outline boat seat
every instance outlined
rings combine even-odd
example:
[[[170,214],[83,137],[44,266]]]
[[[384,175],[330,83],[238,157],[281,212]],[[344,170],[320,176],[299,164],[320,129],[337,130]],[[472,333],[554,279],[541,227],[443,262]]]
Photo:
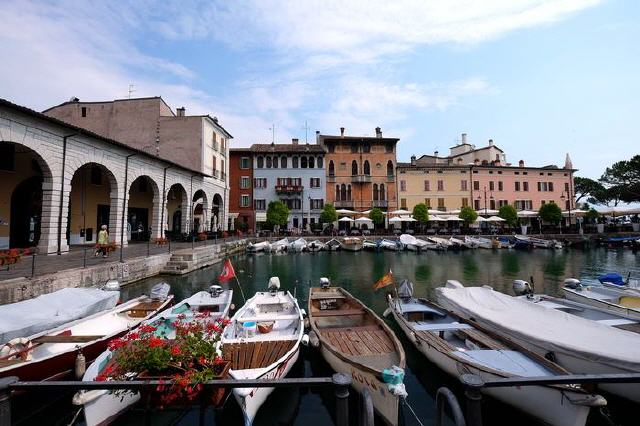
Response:
[[[472,329],[472,325],[455,322],[452,323],[442,323],[438,324],[426,323],[419,323],[412,327],[416,331],[423,331],[434,332],[454,330],[459,330]]]
[[[283,315],[274,316],[274,315],[265,314],[262,316],[242,317],[237,319],[237,322],[243,323],[244,322],[249,322],[253,321],[258,322],[270,321],[287,320],[295,320],[299,319],[299,315],[295,314]]]
[[[33,344],[47,343],[85,343],[104,338],[106,336],[100,335],[53,335],[49,336],[41,336],[34,339],[32,341]]]
[[[328,310],[316,311],[312,312],[312,317],[322,317],[339,316],[360,315],[364,315],[365,311],[361,309],[337,309],[335,310]]]

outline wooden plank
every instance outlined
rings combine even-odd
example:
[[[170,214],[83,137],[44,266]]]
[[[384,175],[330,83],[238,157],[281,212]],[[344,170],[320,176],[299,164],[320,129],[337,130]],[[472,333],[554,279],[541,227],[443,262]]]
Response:
[[[504,349],[507,347],[500,342],[490,337],[486,334],[475,329],[465,329],[460,331],[468,336],[472,339],[486,346],[490,349]]]
[[[343,331],[341,331],[340,333],[339,331],[339,336],[344,344],[348,348],[348,352],[353,355],[361,355],[357,348],[355,347],[351,341],[347,332]]]
[[[255,343],[255,346],[249,367],[249,368],[253,369],[258,367],[258,358],[260,354],[262,347],[262,342],[259,341]]]
[[[348,334],[350,334],[350,339],[354,345],[359,350],[362,355],[370,355],[374,354],[374,353],[364,342],[362,338],[358,332],[356,331],[352,331]]]
[[[256,342],[247,342],[245,358],[245,363],[243,369],[247,369],[251,368],[251,364],[253,356],[253,352],[254,352],[256,346]]]
[[[247,350],[247,344],[245,341],[244,343],[240,343],[239,351],[240,353],[239,354],[238,369],[245,369],[245,361]]]
[[[32,340],[32,343],[36,344],[43,343],[84,343],[89,342],[100,339],[106,337],[102,335],[54,335],[52,336],[41,336]]]
[[[385,352],[394,352],[395,349],[392,343],[384,331],[379,329],[375,330],[372,330],[369,332],[372,337],[380,346]]]
[[[365,311],[361,309],[338,309],[334,310],[325,310],[313,312],[312,317],[318,317],[339,316],[360,315],[364,315]]]
[[[384,346],[379,343],[374,337],[373,334],[366,330],[362,330],[361,333],[366,344],[377,353],[386,353],[388,352]]]
[[[276,362],[279,358],[281,358],[284,353],[283,350],[286,347],[287,341],[281,340],[283,341],[278,341],[278,343],[274,352],[274,356],[270,363],[272,363]]]
[[[270,360],[271,360],[277,345],[277,342],[272,341],[268,341],[267,344],[267,348],[266,348],[262,363],[263,367],[265,367],[271,364]]]

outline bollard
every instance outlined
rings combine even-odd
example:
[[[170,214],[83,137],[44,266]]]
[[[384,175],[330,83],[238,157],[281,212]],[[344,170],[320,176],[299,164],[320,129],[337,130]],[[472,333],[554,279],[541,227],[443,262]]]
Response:
[[[360,412],[360,426],[374,426],[374,411],[372,399],[371,394],[368,388],[364,387],[361,398],[362,398],[362,402]]]
[[[18,377],[12,376],[10,377],[5,377],[0,379],[0,426],[11,426],[11,390],[9,389],[9,385],[18,381]]]
[[[32,266],[31,277],[33,278],[35,274],[36,262],[36,255],[35,251],[32,255]]]
[[[484,382],[481,377],[473,374],[463,374],[461,380],[465,388],[466,406],[466,420],[468,426],[482,426],[482,412],[481,408],[482,400],[481,390],[484,385]]]
[[[352,380],[351,376],[343,373],[336,373],[332,376],[332,380],[335,387],[336,405],[336,426],[349,426],[349,409],[348,405],[349,389]]]
[[[86,253],[87,249],[86,248],[82,251],[84,251],[83,256],[83,268],[86,268]]]

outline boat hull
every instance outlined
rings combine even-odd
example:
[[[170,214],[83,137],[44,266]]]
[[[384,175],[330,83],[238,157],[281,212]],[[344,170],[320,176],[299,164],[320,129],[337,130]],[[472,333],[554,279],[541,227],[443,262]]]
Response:
[[[626,307],[603,300],[591,298],[580,294],[581,293],[570,289],[563,288],[563,292],[566,299],[602,309],[604,309],[610,312],[630,318],[640,320],[640,310]],[[585,292],[589,290],[581,290]]]

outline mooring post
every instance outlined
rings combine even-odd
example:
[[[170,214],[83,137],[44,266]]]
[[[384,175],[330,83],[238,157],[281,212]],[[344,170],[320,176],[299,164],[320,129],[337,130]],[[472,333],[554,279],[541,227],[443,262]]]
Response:
[[[168,252],[171,253],[171,239],[168,239]]]
[[[11,426],[11,390],[9,389],[9,385],[18,381],[18,377],[12,376],[8,377],[0,378],[0,426]]]
[[[33,278],[35,274],[36,262],[36,255],[35,251],[32,255],[32,264],[31,277]]]
[[[348,426],[349,422],[349,410],[348,405],[349,389],[352,379],[349,375],[342,373],[337,373],[332,376],[332,380],[335,388],[336,404],[336,422],[337,426]]]
[[[460,377],[465,389],[466,405],[466,422],[468,426],[482,426],[482,412],[481,408],[482,400],[481,390],[484,385],[482,378],[474,374],[465,374]]]
[[[83,268],[86,268],[86,253],[87,249],[85,249],[87,248],[83,249]]]
[[[362,400],[360,416],[360,422],[361,426],[374,426],[374,411],[372,399],[369,389],[365,387],[362,393]]]

